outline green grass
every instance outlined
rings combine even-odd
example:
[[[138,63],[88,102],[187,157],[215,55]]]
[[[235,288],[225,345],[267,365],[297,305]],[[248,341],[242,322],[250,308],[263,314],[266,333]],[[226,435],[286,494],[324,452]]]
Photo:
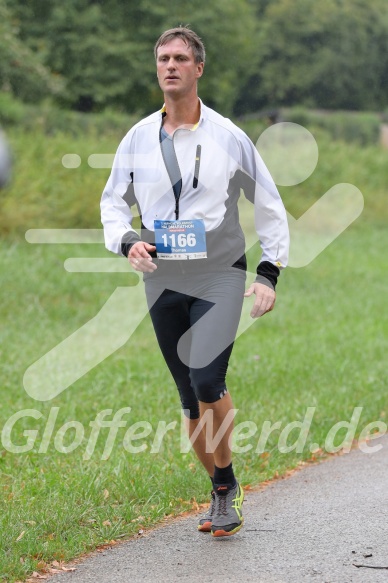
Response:
[[[63,260],[69,255],[82,256],[84,250],[3,243],[1,251],[2,273],[6,274],[2,288],[1,425],[20,409],[34,409],[42,413],[42,419],[24,419],[16,424],[12,437],[15,444],[27,443],[22,429],[38,429],[35,448],[29,453],[11,454],[4,447],[0,455],[1,519],[1,574],[7,582],[20,579],[45,561],[68,559],[106,541],[136,532],[140,524],[147,527],[165,516],[191,507],[193,499],[205,501],[208,493],[208,482],[192,454],[180,454],[179,413],[177,395],[156,346],[150,322],[146,319],[129,343],[52,401],[45,403],[34,401],[23,391],[23,373],[31,363],[97,313],[117,285],[125,285],[129,278],[126,274],[69,274],[63,270]],[[265,420],[286,422],[302,419],[308,406],[317,407],[303,455],[279,453],[277,446],[279,430],[268,440],[265,455],[255,454],[259,433],[241,445],[252,444],[251,452],[235,455],[235,466],[243,484],[253,484],[285,471],[310,455],[310,443],[322,445],[329,429],[339,420],[349,420],[355,406],[364,407],[357,432],[368,422],[384,418],[387,407],[385,363],[388,327],[385,304],[387,262],[381,251],[388,243],[386,231],[359,226],[350,229],[307,268],[283,272],[276,310],[254,325],[237,341],[230,368],[228,383],[238,409],[236,424],[248,419],[261,428]],[[127,454],[122,445],[126,428],[120,429],[110,459],[100,461],[109,430],[102,429],[95,451],[90,460],[83,459],[90,431],[89,424],[102,409],[116,410],[128,406],[133,409],[126,416],[128,427],[137,421],[148,421],[152,427],[151,435],[136,444],[152,444],[159,420],[178,421],[177,429],[167,434],[160,453]],[[78,420],[85,428],[85,439],[72,454],[57,453],[53,437],[46,453],[37,453],[51,407],[60,408],[53,436],[67,421]],[[89,256],[105,253],[99,249],[85,248]],[[70,432],[65,443],[71,443],[74,434]]]
[[[50,402],[39,402],[29,397],[23,387],[23,376],[28,366],[97,314],[116,287],[135,284],[131,274],[67,273],[62,264],[67,257],[109,257],[101,245],[30,245],[17,234],[35,226],[98,226],[98,200],[107,171],[91,171],[87,166],[73,171],[61,169],[57,158],[67,151],[93,153],[93,138],[78,143],[65,136],[54,137],[48,153],[46,143],[27,137],[24,143],[16,133],[12,138],[20,153],[14,184],[2,199],[10,224],[18,207],[20,212],[0,245],[1,292],[0,397],[0,431],[15,412],[31,408],[42,414],[41,419],[27,418],[17,421],[12,434],[14,444],[26,444],[25,430],[38,430],[33,450],[25,453],[11,453],[0,443],[0,580],[14,582],[53,560],[67,560],[108,541],[136,533],[140,526],[147,528],[167,516],[192,508],[194,503],[208,500],[209,482],[193,455],[180,453],[180,412],[176,391],[157,347],[150,321],[147,316],[129,342]],[[251,326],[237,341],[228,372],[228,384],[238,411],[236,422],[253,421],[259,432],[239,445],[252,445],[252,450],[234,455],[234,464],[242,484],[255,484],[287,471],[311,456],[310,445],[316,443],[322,447],[329,429],[338,421],[349,420],[355,406],[363,407],[357,433],[369,422],[386,419],[387,403],[386,361],[388,330],[386,303],[388,234],[386,230],[386,152],[371,148],[361,149],[334,143],[323,147],[317,173],[303,185],[281,190],[288,208],[297,216],[335,182],[351,181],[364,192],[366,205],[363,215],[306,268],[285,270],[280,279],[276,310]],[[127,426],[119,429],[110,458],[101,461],[109,429],[102,428],[92,457],[84,459],[93,420],[100,411],[111,408],[114,413],[125,406],[132,410],[124,416]],[[316,407],[304,453],[281,453],[277,446],[280,432],[288,422],[302,420],[308,407]],[[58,453],[58,429],[72,420],[84,425],[84,439],[72,453]],[[151,434],[135,443],[149,448],[137,454],[127,452],[122,443],[127,428],[140,420],[151,423]],[[150,453],[158,422],[177,422],[177,426],[165,436],[160,453]],[[255,452],[261,428],[266,420],[283,424],[269,437],[264,454]],[[53,407],[60,408],[46,453],[39,453],[46,422]],[[72,443],[75,431],[70,429],[64,439],[64,446]],[[249,251],[249,264],[254,267],[256,248]],[[101,140],[101,152],[113,145]],[[76,212],[72,204],[78,196],[80,206]],[[37,159],[29,152],[35,142]],[[244,205],[242,215],[249,215],[249,207]]]

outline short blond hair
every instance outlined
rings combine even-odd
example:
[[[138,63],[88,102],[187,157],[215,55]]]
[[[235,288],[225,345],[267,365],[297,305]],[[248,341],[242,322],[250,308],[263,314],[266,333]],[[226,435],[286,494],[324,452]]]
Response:
[[[159,38],[154,47],[155,60],[157,57],[157,51],[159,47],[164,45],[176,38],[182,39],[193,51],[194,59],[197,64],[202,62],[205,63],[205,58],[206,56],[204,44],[199,36],[187,26],[182,26],[174,28],[165,31]]]

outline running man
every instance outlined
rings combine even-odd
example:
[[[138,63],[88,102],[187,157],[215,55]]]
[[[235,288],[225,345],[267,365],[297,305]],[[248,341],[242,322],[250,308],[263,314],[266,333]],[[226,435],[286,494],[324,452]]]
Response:
[[[275,303],[275,288],[280,271],[287,264],[289,239],[285,209],[272,179],[251,141],[236,125],[202,103],[197,94],[197,84],[204,71],[205,51],[201,38],[186,26],[164,31],[155,46],[157,77],[165,99],[162,109],[139,122],[125,136],[117,151],[110,176],[102,196],[101,207],[106,246],[110,251],[127,257],[134,270],[143,273],[147,300],[158,343],[178,389],[194,451],[210,477],[212,488],[209,511],[200,518],[198,529],[216,537],[234,535],[243,526],[242,505],[244,493],[234,474],[231,453],[231,438],[233,427],[233,401],[224,381],[241,313],[243,298],[254,296],[251,317],[257,318],[272,310]],[[237,204],[241,189],[253,205],[255,225],[262,251],[256,279],[245,292],[246,265],[244,236],[239,221]],[[207,443],[202,421],[211,422],[211,434],[214,438],[222,425],[221,438]],[[141,218],[140,235],[132,226],[134,204]]]

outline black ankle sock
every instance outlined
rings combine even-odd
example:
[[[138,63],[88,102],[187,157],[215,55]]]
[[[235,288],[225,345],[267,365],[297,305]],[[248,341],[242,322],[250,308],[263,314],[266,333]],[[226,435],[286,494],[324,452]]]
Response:
[[[234,488],[236,481],[231,462],[227,467],[223,468],[218,468],[220,467],[215,466],[214,477],[213,479],[215,487],[221,485],[229,485]]]

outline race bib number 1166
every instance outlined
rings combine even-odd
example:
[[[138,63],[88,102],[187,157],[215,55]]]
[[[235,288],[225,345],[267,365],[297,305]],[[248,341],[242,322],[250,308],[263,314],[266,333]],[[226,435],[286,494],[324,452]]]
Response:
[[[163,259],[176,260],[207,258],[206,241],[206,235],[204,221],[200,219],[192,220],[180,220],[174,221],[154,220],[155,238],[155,242],[158,258]]]

